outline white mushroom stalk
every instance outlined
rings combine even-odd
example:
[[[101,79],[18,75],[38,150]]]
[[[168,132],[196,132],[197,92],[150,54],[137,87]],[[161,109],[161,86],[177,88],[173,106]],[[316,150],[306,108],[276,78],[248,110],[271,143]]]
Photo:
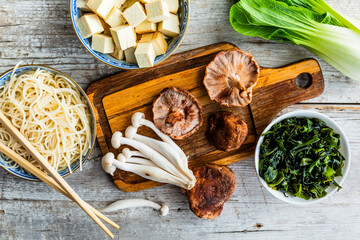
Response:
[[[117,156],[117,160],[123,162],[133,163],[142,165],[155,166],[157,165],[144,157],[140,152],[134,151],[130,151],[130,149],[126,148],[124,148],[122,153],[121,153]],[[138,157],[135,156],[140,156]]]
[[[164,134],[151,122],[144,119],[144,114],[140,113],[135,113],[132,117],[133,126],[129,126],[126,130],[124,138],[121,132],[115,132],[112,137],[111,142],[112,146],[117,149],[123,145],[127,145],[136,149],[138,151],[132,151],[128,148],[124,148],[122,153],[117,156],[117,160],[115,159],[114,154],[110,153],[106,154],[102,160],[102,164],[104,171],[112,175],[115,172],[116,168],[126,171],[132,172],[144,178],[159,182],[172,184],[188,190],[194,187],[196,182],[196,179],[192,172],[188,167],[187,158],[184,152],[173,142],[171,138]],[[158,140],[138,134],[137,131],[141,125],[149,126],[163,141]]]
[[[125,200],[120,200],[113,203],[112,203],[106,207],[99,209],[100,212],[111,212],[116,211],[122,209],[137,207],[150,207],[158,211],[159,211],[160,215],[165,216],[168,214],[169,210],[169,205],[165,204],[160,205],[154,202],[148,200],[142,199],[123,199]]]
[[[182,188],[189,189],[189,182],[185,180],[171,174],[165,171],[157,166],[153,166],[136,164],[128,163],[116,160],[113,153],[110,152],[105,155],[102,160],[102,164],[104,171],[112,175],[115,172],[116,168],[126,171],[132,172],[142,177],[150,180],[159,182],[164,183],[170,183],[174,185],[178,186]]]
[[[156,127],[154,123],[150,121],[145,119],[145,117],[144,113],[139,112],[135,112],[137,113],[134,113],[131,120],[132,120],[132,124],[135,128],[139,128],[141,126],[145,126],[151,129],[165,142],[171,145],[175,151],[179,154],[180,158],[183,160],[185,165],[187,166],[188,164],[187,158],[185,154],[177,144],[167,135],[163,133]]]
[[[128,159],[134,156],[139,157],[145,158],[145,157],[141,152],[137,151],[132,151],[128,148],[124,148],[122,152],[123,155]]]
[[[121,132],[115,132],[112,137],[111,142],[111,143],[114,148],[118,148],[122,145],[128,145],[138,150],[148,159],[152,161],[161,168],[166,171],[176,176],[179,176],[183,177],[175,166],[171,164],[171,162],[155,150],[140,142],[135,140],[124,137],[123,137]]]
[[[160,153],[174,164],[174,166],[191,180],[193,180],[194,175],[191,171],[178,154],[169,143],[164,142],[148,137],[141,135],[137,133],[137,128],[133,126],[129,126],[126,130],[124,135],[128,138],[136,140],[152,148]],[[187,160],[186,158],[186,162],[187,164]]]

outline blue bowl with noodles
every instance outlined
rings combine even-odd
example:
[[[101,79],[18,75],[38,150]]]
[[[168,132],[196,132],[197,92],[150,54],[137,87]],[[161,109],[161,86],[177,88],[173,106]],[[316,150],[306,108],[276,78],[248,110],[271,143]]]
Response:
[[[96,134],[95,121],[95,116],[92,107],[88,98],[86,94],[78,84],[71,78],[67,75],[53,68],[41,65],[23,65],[25,66],[20,66],[15,70],[15,74],[19,75],[28,71],[39,69],[45,70],[54,73],[61,75],[76,89],[78,90],[83,98],[86,102],[91,117],[90,121],[91,133],[91,138],[88,150],[81,158],[75,161],[70,165],[71,171],[67,167],[57,172],[63,177],[65,177],[76,171],[80,167],[80,163],[83,164],[89,156],[93,148],[95,141]],[[6,156],[0,152],[0,166],[8,172],[18,177],[28,180],[35,181],[39,181],[39,179],[18,165],[13,161]],[[4,85],[8,81],[10,80],[10,77],[14,69],[11,69],[0,75],[0,86]]]
[[[85,39],[81,38],[78,27],[76,26],[75,21],[82,16],[83,12],[76,7],[77,0],[70,0],[70,14],[73,27],[78,38],[82,44],[86,49],[89,53],[102,62],[113,67],[124,69],[139,69],[138,65],[133,63],[129,63],[123,60],[116,59],[109,54],[105,54],[95,51],[91,47],[91,42],[89,38]],[[190,13],[190,4],[189,0],[179,0],[179,9],[178,13],[180,25],[180,34],[176,37],[172,38],[168,44],[168,48],[165,54],[160,55],[155,58],[154,66],[155,65],[163,61],[175,52],[180,45],[184,37],[189,23]]]

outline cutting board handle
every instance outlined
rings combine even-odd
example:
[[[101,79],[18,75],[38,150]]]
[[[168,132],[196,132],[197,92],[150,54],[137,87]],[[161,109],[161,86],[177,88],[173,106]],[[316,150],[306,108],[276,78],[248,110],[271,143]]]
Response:
[[[279,68],[262,68],[259,80],[253,91],[253,99],[250,105],[257,135],[259,136],[266,127],[281,110],[292,104],[307,100],[318,96],[322,94],[324,90],[324,80],[322,72],[318,62],[314,59],[308,59]]]

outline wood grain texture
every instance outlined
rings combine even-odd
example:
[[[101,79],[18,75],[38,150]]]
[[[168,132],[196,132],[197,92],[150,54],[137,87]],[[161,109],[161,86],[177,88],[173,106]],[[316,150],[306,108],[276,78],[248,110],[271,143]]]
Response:
[[[143,69],[139,71],[127,71],[105,78],[90,85],[87,92],[97,113],[97,129],[101,131],[97,137],[104,155],[111,150],[114,154],[118,154],[117,150],[112,148],[110,143],[112,134],[117,131],[124,133],[127,127],[131,125],[131,116],[136,112],[144,112],[147,119],[152,120],[152,103],[164,88],[176,86],[189,91],[197,98],[203,109],[203,126],[193,135],[185,139],[176,142],[189,158],[189,167],[191,168],[210,163],[225,165],[240,161],[253,156],[257,138],[278,112],[292,104],[319,96],[324,90],[324,81],[320,67],[316,60],[310,59],[275,69],[267,68],[261,69],[258,84],[254,87],[253,100],[248,106],[230,108],[221,106],[216,102],[210,99],[203,83],[206,67],[220,51],[237,50],[234,45],[227,43],[218,43],[177,54],[172,56],[161,64],[150,69]],[[248,135],[245,141],[239,149],[227,152],[220,151],[210,144],[206,136],[206,132],[208,128],[208,117],[213,113],[219,111],[230,111],[241,117],[248,127]],[[115,185],[123,191],[138,191],[161,185],[144,179],[133,173],[117,170],[113,177]],[[305,88],[297,87],[296,78],[301,74],[308,74],[312,80],[310,85]],[[139,131],[140,134],[156,138],[156,134],[146,127],[142,127]]]
[[[259,83],[254,87],[253,100],[250,105],[252,116],[257,135],[260,135],[266,127],[279,112],[286,107],[292,104],[311,99],[321,95],[324,90],[324,81],[322,72],[317,61],[312,59],[311,59],[292,64],[284,67],[272,69],[271,68],[261,69]],[[296,81],[298,77],[300,81],[301,74],[305,74],[308,78],[305,85],[303,87],[299,87]]]
[[[204,0],[191,2],[191,15],[189,27],[183,42],[176,52],[180,52],[223,41],[231,42],[243,50],[251,52],[260,65],[267,67],[281,66],[307,58],[316,58],[319,62],[325,78],[325,92],[319,97],[286,108],[283,113],[296,110],[309,109],[322,112],[332,118],[343,128],[349,139],[353,158],[348,176],[343,185],[343,189],[321,203],[309,206],[299,207],[284,203],[274,198],[262,188],[257,176],[252,158],[230,165],[237,178],[238,186],[230,200],[225,204],[223,213],[217,219],[210,221],[199,219],[189,210],[186,197],[175,187],[168,185],[133,193],[119,191],[113,184],[110,177],[102,171],[100,164],[102,154],[98,145],[94,149],[82,172],[78,171],[65,179],[81,197],[95,207],[102,207],[118,199],[131,198],[145,198],[159,202],[167,202],[170,206],[170,214],[162,218],[152,209],[133,209],[121,211],[107,215],[121,226],[115,234],[117,239],[145,239],[149,240],[168,239],[222,239],[226,240],[241,239],[360,239],[360,174],[360,162],[356,160],[360,153],[360,83],[346,77],[302,47],[268,41],[258,38],[245,37],[235,32],[229,24],[228,14],[232,1],[224,0]],[[0,0],[0,72],[4,72],[22,60],[26,64],[45,64],[66,72],[85,89],[94,81],[109,76],[120,71],[103,64],[90,56],[79,42],[71,26],[67,0]],[[53,239],[106,239],[106,235],[72,202],[42,183],[21,180],[0,169],[0,239],[38,240]],[[360,0],[327,0],[328,3],[348,16],[359,18]]]

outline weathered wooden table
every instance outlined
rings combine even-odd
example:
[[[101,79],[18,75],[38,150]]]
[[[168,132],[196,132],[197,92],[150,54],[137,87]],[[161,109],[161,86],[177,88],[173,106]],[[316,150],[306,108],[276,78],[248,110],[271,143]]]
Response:
[[[151,209],[131,209],[107,215],[121,225],[120,230],[114,232],[117,239],[236,239],[240,238],[253,239],[328,239],[360,239],[360,164],[358,160],[360,153],[360,83],[345,77],[319,58],[326,82],[326,88],[324,94],[315,99],[289,107],[284,112],[302,109],[312,109],[326,114],[335,120],[344,130],[351,144],[352,156],[351,168],[342,190],[321,203],[308,206],[293,206],[276,199],[262,188],[255,171],[254,159],[248,159],[230,166],[236,174],[238,185],[233,195],[225,205],[223,212],[217,219],[211,221],[198,218],[189,210],[186,196],[176,187],[168,185],[136,193],[127,193],[119,191],[111,182],[109,176],[102,171],[100,164],[101,154],[97,145],[83,169],[66,178],[69,183],[81,197],[95,207],[102,207],[118,199],[131,198],[144,198],[159,202],[167,202],[170,206],[170,214],[164,218]],[[93,81],[120,71],[103,64],[87,53],[76,37],[70,22],[68,0],[0,0],[0,73],[11,68],[20,61],[26,64],[45,64],[63,71],[70,75],[85,89]],[[43,183],[22,180],[0,169],[0,239],[105,239],[106,236],[78,206]],[[241,49],[251,52],[262,66],[276,67],[305,58],[316,57],[301,47],[267,41],[257,38],[244,37],[233,30],[228,21],[228,12],[232,1],[220,0],[192,0],[191,5],[191,21],[185,38],[178,52],[221,41],[228,41],[234,43]],[[344,13],[352,17],[360,17],[360,0],[328,0],[328,2]]]

